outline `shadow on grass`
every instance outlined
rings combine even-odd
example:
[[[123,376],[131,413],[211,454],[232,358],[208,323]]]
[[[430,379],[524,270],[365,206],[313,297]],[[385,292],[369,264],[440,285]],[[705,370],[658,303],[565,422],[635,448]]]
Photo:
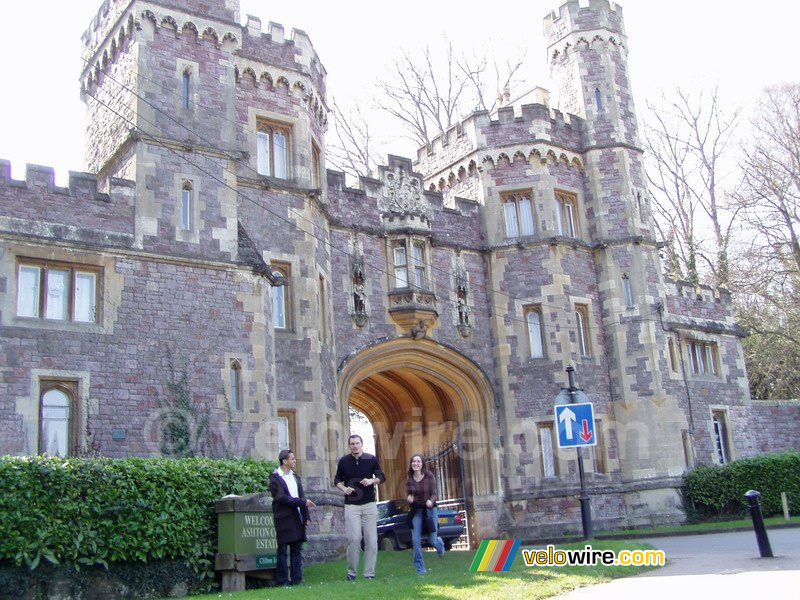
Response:
[[[548,598],[574,589],[640,573],[650,569],[642,567],[587,566],[531,567],[526,565],[520,551],[509,572],[469,572],[476,552],[449,552],[441,559],[433,553],[424,554],[429,573],[421,576],[414,571],[411,551],[381,551],[378,556],[376,580],[365,580],[361,577],[352,582],[346,581],[346,560],[341,560],[305,567],[303,585],[289,588],[270,588],[233,593],[219,593],[194,597],[200,600],[222,599],[249,600],[273,598],[303,598],[315,600],[330,600],[360,598],[378,598],[393,600],[416,600],[421,597],[439,600],[460,600],[471,599],[504,600],[508,598]],[[593,541],[592,548],[600,550],[647,549],[653,548],[643,544],[615,541]],[[562,549],[583,549],[583,542],[559,545]]]

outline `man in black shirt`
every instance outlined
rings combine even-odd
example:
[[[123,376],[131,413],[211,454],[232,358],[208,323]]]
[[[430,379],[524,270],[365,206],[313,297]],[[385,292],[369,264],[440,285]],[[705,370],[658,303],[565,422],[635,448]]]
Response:
[[[362,452],[363,441],[360,436],[354,434],[349,437],[350,454],[346,455],[339,460],[334,483],[345,495],[345,521],[348,544],[347,552],[348,566],[347,581],[354,581],[357,575],[362,535],[364,540],[364,561],[363,574],[366,579],[374,579],[377,554],[377,510],[375,486],[385,481],[385,476],[375,456]]]

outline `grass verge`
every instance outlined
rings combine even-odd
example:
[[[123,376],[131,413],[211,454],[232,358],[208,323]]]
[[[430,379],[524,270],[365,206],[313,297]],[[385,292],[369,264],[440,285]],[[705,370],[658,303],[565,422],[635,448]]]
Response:
[[[724,521],[712,521],[700,523],[679,525],[669,527],[643,528],[597,532],[596,536],[600,539],[633,537],[639,538],[653,535],[682,534],[688,534],[741,529],[753,529],[752,520],[748,517],[743,519]],[[791,517],[788,521],[781,516],[777,517],[764,518],[764,522],[767,528],[779,526],[800,526],[800,517]]]
[[[232,593],[218,593],[192,597],[198,600],[263,600],[271,598],[287,598],[323,600],[362,598],[379,598],[393,600],[428,598],[460,600],[469,599],[504,600],[508,598],[548,598],[574,589],[640,573],[654,567],[591,566],[587,567],[529,567],[525,565],[520,550],[509,572],[499,573],[470,572],[469,568],[475,555],[475,551],[461,552],[449,552],[441,559],[433,553],[424,554],[429,573],[422,576],[417,575],[412,564],[412,552],[379,551],[376,580],[369,581],[360,578],[353,582],[345,581],[347,569],[345,559],[306,567],[304,571],[304,585],[288,588],[269,588]],[[594,549],[619,551],[625,549],[651,549],[649,545],[618,540],[594,540],[591,544]],[[585,543],[556,544],[557,549],[582,549]]]

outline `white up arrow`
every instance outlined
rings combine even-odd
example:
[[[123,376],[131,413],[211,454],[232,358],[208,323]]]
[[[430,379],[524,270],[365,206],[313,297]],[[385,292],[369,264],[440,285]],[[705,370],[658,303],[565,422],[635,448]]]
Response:
[[[576,419],[576,415],[569,408],[565,408],[561,413],[559,417],[559,422],[565,422],[566,427],[565,428],[566,439],[571,441],[572,437],[572,424]]]

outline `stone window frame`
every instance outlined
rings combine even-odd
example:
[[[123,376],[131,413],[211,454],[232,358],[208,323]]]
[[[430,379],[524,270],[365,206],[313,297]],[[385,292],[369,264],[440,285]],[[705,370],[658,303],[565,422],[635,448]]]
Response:
[[[679,358],[677,353],[676,344],[671,336],[668,340],[668,352],[669,368],[672,373],[679,373]]]
[[[544,321],[544,317],[541,304],[528,304],[523,307],[523,313],[525,317],[525,322],[528,345],[528,358],[533,359],[541,359],[547,357],[547,351]],[[531,318],[534,314],[538,319],[538,335],[531,329]],[[538,337],[540,354],[534,355],[534,340]]]
[[[292,124],[259,116],[256,119],[255,133],[256,145],[256,171],[259,175],[284,180],[291,180],[292,166]],[[282,151],[283,159],[283,173],[277,173],[276,158],[280,153],[276,152],[275,134],[282,134],[285,141]],[[268,158],[263,158],[264,150],[268,151]]]
[[[558,189],[554,191],[555,203],[556,229],[558,235],[565,237],[577,239],[581,239],[580,227],[578,195],[574,193]]]
[[[244,388],[242,362],[237,357],[229,360],[229,379],[230,399],[229,404],[231,412],[242,412],[244,404]]]
[[[320,341],[324,343],[328,342],[330,335],[330,321],[328,313],[328,296],[327,281],[324,275],[321,272],[318,276],[318,299],[320,315],[320,324],[319,331]]]
[[[192,231],[195,222],[194,215],[194,208],[195,204],[194,193],[194,185],[192,179],[186,179],[182,182],[181,189],[180,211],[179,226],[181,231]]]
[[[723,465],[735,460],[731,434],[729,413],[728,408],[723,406],[710,406],[710,422],[709,427],[713,448],[714,460],[716,464]]]
[[[176,63],[175,75],[177,80],[178,93],[175,94],[175,105],[180,113],[191,113],[197,104],[197,99],[196,94],[200,88],[199,73],[199,63],[182,59],[178,59]]]
[[[631,280],[629,274],[626,272],[622,274],[622,280],[623,292],[625,300],[625,304],[626,308],[635,308],[636,304],[635,302]]]
[[[504,192],[500,194],[504,227],[505,239],[514,239],[522,237],[530,238],[536,236],[536,219],[533,198],[533,194],[528,190],[521,191],[512,191]],[[513,226],[509,219],[511,214],[514,219]],[[527,211],[524,209],[527,202]],[[513,211],[509,208],[513,205]]]
[[[417,289],[431,291],[431,276],[429,259],[430,255],[430,245],[427,238],[413,235],[391,236],[388,241],[389,247],[389,259],[391,263],[389,273],[391,280],[390,289]],[[398,252],[399,248],[403,248],[404,262],[398,263]],[[418,248],[422,257],[418,258],[414,253]],[[405,278],[405,285],[398,285]],[[400,275],[404,272],[404,277]]]
[[[576,333],[576,342],[579,356],[588,358],[592,356],[592,351],[590,319],[590,304],[576,301],[573,305]]]
[[[536,423],[536,432],[539,449],[539,458],[541,462],[541,476],[543,479],[560,477],[560,470],[557,437],[558,433],[553,420],[547,420]],[[543,430],[549,430],[549,454],[547,447],[543,441]],[[548,473],[548,465],[552,467],[552,474]]]
[[[300,460],[298,452],[298,441],[296,423],[297,425],[297,417],[295,409],[278,409],[276,412],[276,417],[278,429],[276,439],[278,446],[278,451],[285,449],[292,449],[299,464]],[[282,447],[281,439],[283,430],[286,432],[286,448]]]
[[[720,379],[719,345],[716,340],[701,339],[696,337],[691,337],[686,340],[686,352],[687,350],[692,376],[699,378],[709,378]]]
[[[271,272],[274,276],[278,276],[286,282],[286,285],[274,286],[271,287],[273,305],[273,313],[272,318],[273,328],[278,331],[291,331],[293,326],[292,298],[290,281],[291,279],[292,268],[290,263],[278,261],[273,261],[270,265]],[[278,310],[276,310],[279,301],[283,309],[283,318],[282,322],[278,322]]]
[[[39,389],[38,404],[39,408],[38,431],[38,454],[50,456],[63,456],[59,454],[48,454],[47,445],[44,439],[46,417],[45,412],[45,396],[54,391],[62,392],[68,399],[67,433],[66,452],[65,456],[74,456],[80,453],[81,445],[81,432],[80,425],[82,421],[78,391],[79,380],[43,377],[39,379]]]
[[[316,142],[312,140],[311,143],[311,167],[310,165],[311,172],[310,174],[311,186],[316,189],[321,188],[321,152]]]
[[[102,324],[102,296],[103,268],[99,266],[63,261],[38,259],[19,256],[17,260],[16,269],[16,299],[15,314],[18,319],[46,322],[65,322],[87,324]],[[47,316],[48,307],[47,303],[49,284],[48,271],[67,271],[69,284],[65,306],[66,314],[65,318],[56,318]],[[78,286],[77,277],[81,274],[92,274],[94,279],[94,304],[92,308],[93,316],[92,320],[76,319],[76,301]],[[35,314],[27,315],[20,315],[21,296],[20,295],[22,269],[38,269],[38,278],[35,302]]]

